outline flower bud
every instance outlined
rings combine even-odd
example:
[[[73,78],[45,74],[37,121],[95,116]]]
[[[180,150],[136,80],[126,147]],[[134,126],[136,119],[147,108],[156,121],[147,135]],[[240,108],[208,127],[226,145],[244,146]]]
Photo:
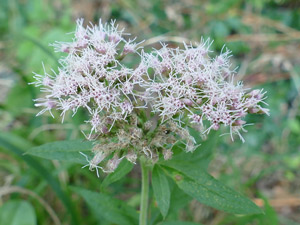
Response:
[[[258,114],[263,114],[270,115],[269,110],[270,109],[262,108],[260,106],[260,111],[259,109]]]
[[[258,100],[261,100],[263,97],[264,96],[261,92],[261,90],[257,89],[253,90],[247,95],[250,96]]]
[[[192,76],[187,76],[185,77],[185,81],[187,84],[191,84],[193,80]]]
[[[257,108],[249,108],[248,112],[249,110],[249,113],[254,114],[258,113],[259,111],[259,109]]]
[[[220,126],[218,123],[213,123],[212,128],[214,130],[219,130]]]
[[[119,35],[118,34],[114,34],[114,33],[110,35],[109,34],[108,40],[109,38],[109,41],[116,43],[118,43],[121,39]]]
[[[147,121],[144,125],[144,129],[146,130],[150,130],[151,129],[153,125],[153,121],[149,121],[151,120]]]
[[[186,151],[188,152],[192,152],[196,149],[195,148],[194,140],[190,139],[188,139],[186,145]]]
[[[61,48],[61,52],[68,53],[70,53],[70,47],[67,45],[62,45]]]
[[[119,159],[117,155],[116,157],[116,153],[113,158],[108,161],[106,165],[106,172],[110,173],[115,171],[115,170],[123,159],[125,157],[120,158]]]
[[[173,152],[172,153],[171,149],[164,149],[163,151],[163,155],[165,160],[168,160],[172,158]]]
[[[125,55],[129,53],[133,53],[135,50],[135,45],[133,44],[127,44],[129,43],[125,44],[125,45],[123,49],[123,55]]]
[[[260,95],[260,90],[258,89],[254,89],[256,90],[252,90],[249,94],[249,95],[254,97],[258,95],[259,93]]]
[[[196,103],[200,105],[202,102],[202,98],[198,98],[196,101]]]
[[[241,111],[237,113],[236,116],[239,117],[245,117],[247,114],[247,112]]]
[[[128,161],[134,164],[136,164],[137,156],[137,155],[134,151],[130,150],[129,150],[126,156],[125,156]]]
[[[193,104],[193,102],[189,99],[182,99],[182,101],[185,105],[190,106],[194,105]]]
[[[103,134],[107,134],[109,131],[107,127],[105,126],[103,126],[101,130],[101,131]]]
[[[244,121],[239,119],[233,122],[235,123],[231,124],[234,126],[240,126],[246,124],[246,121]]]
[[[95,49],[98,53],[103,54],[105,54],[107,51],[107,47],[103,45],[99,45],[101,46],[97,46]]]

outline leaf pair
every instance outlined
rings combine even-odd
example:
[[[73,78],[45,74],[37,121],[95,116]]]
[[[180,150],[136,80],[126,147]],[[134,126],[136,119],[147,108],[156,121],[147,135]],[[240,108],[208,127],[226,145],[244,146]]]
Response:
[[[168,214],[171,202],[171,194],[169,182],[167,176],[171,178],[183,192],[196,199],[202,203],[217,209],[236,214],[252,214],[261,213],[261,211],[255,204],[245,197],[222,184],[211,176],[206,171],[211,155],[211,150],[215,144],[214,138],[210,136],[210,140],[205,142],[193,153],[189,153],[181,152],[176,145],[174,151],[174,157],[168,161],[161,161],[153,167],[152,178],[152,185],[155,198],[162,215],[165,218]],[[57,159],[83,163],[84,158],[80,159],[79,151],[86,152],[90,151],[92,143],[80,141],[63,141],[43,145],[32,149],[27,153],[49,159]],[[132,164],[125,160],[123,160],[118,169],[113,173],[107,176],[102,183],[102,188],[120,179],[130,172],[133,166]]]
[[[170,205],[170,190],[167,175],[171,178],[182,191],[204,204],[223,211],[236,214],[253,214],[262,213],[261,209],[255,205],[252,201],[242,195],[227,187],[206,172],[211,157],[212,151],[216,144],[216,138],[217,132],[210,134],[209,140],[206,141],[192,153],[188,153],[180,151],[177,151],[178,146],[174,146],[175,154],[171,160],[165,161],[159,161],[159,165],[155,165],[152,176],[152,184],[156,201],[163,217],[166,218]],[[191,129],[190,132],[198,143],[202,140],[195,131]]]
[[[203,170],[199,169],[183,164],[175,164],[177,165],[165,166],[165,172],[169,175],[182,191],[204,204],[223,211],[236,214],[256,214],[262,212],[252,201],[235,191],[227,187]]]

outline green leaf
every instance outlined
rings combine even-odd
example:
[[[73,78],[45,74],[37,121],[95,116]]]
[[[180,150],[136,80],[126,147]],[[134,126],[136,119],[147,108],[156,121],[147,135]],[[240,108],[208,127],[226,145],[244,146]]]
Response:
[[[108,186],[110,184],[115,182],[119,180],[129,173],[133,168],[133,164],[131,163],[127,160],[122,160],[122,161],[114,172],[106,176],[101,185],[102,188]]]
[[[178,221],[164,221],[166,222],[162,222],[156,225],[202,225],[199,223],[192,222]]]
[[[61,141],[53,142],[49,143],[29,149],[26,153],[32,155],[51,160],[57,160],[68,161],[85,164],[87,163],[85,157],[79,153],[81,152],[87,155],[91,155],[92,143],[92,142],[85,141],[81,140],[72,140],[70,141]]]
[[[266,198],[264,198],[260,193],[258,197],[264,200],[264,204],[265,214],[256,215],[240,216],[233,215],[225,217],[222,224],[235,224],[239,225],[250,224],[272,225],[286,224],[289,225],[299,225],[299,223],[294,223],[291,221],[283,221],[282,218],[278,219],[278,216],[276,212],[269,204]]]
[[[72,224],[77,225],[78,223],[77,215],[75,212],[74,207],[71,203],[69,196],[63,191],[59,183],[43,165],[38,161],[32,157],[24,154],[28,144],[26,141],[21,138],[10,133],[1,133],[0,131],[0,148],[3,148],[8,150],[12,152],[22,159],[23,160],[24,160],[44,181],[45,179],[55,192],[58,197],[64,204],[68,212],[71,216],[72,220]]]
[[[18,83],[18,85],[14,85],[13,88],[11,88],[5,101],[5,108],[14,118],[23,114],[23,109],[26,108],[31,108],[32,106],[32,97],[30,94],[30,87],[26,86],[25,87]]]
[[[164,172],[160,167],[156,165],[153,170],[152,175],[152,185],[154,193],[155,198],[157,202],[159,208],[164,218],[165,218],[168,212],[170,205],[170,191],[169,184],[167,178],[164,173]]]
[[[26,201],[22,200],[10,200],[0,207],[0,225],[35,225],[37,224],[35,211],[31,204]]]
[[[28,149],[33,147],[32,143],[25,139],[19,136],[12,134],[14,133],[4,132],[0,132],[0,140],[2,139],[9,143],[13,143],[14,146],[21,149]],[[1,147],[1,143],[0,145]]]
[[[223,211],[236,214],[255,214],[262,213],[262,210],[258,207],[250,200],[219,182],[206,172],[203,170],[193,167],[178,165],[173,165],[172,168],[176,170],[169,169],[171,176],[181,190],[196,199],[200,202],[204,204]]]
[[[278,219],[277,213],[276,212],[269,203],[267,199],[265,198],[263,198],[265,207],[265,216],[262,217],[263,221],[264,220],[262,224],[266,224],[268,223],[274,225],[279,225],[280,223]]]
[[[171,214],[170,216],[171,213],[177,217],[175,217],[177,220],[178,216],[178,211],[189,203],[192,199],[192,197],[183,192],[173,181],[172,183],[174,184],[173,187],[171,194],[171,198],[170,203],[171,201],[168,218],[170,218]]]
[[[53,53],[53,52],[49,50],[49,47],[45,44],[44,44],[39,40],[41,39],[37,39],[25,34],[21,34],[21,35],[24,39],[29,41],[31,42],[37,47],[41,50],[42,50],[42,53],[46,53],[46,55],[53,59],[56,63],[57,61],[57,65],[59,65],[58,63],[58,59],[56,57]],[[33,54],[33,58],[35,57]],[[34,49],[36,49],[35,47]],[[36,51],[35,52],[36,54]]]
[[[138,223],[138,215],[136,211],[122,201],[111,197],[103,193],[98,193],[76,187],[71,188],[82,197],[83,197],[94,214],[94,215],[98,220],[100,224],[104,218],[112,223],[120,225],[133,225]]]

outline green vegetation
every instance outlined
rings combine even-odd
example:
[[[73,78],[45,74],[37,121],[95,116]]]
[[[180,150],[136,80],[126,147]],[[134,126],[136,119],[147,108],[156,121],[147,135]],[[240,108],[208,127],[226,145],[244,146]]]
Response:
[[[0,203],[0,225],[53,224],[97,224],[101,225],[122,224],[136,224],[139,216],[137,211],[140,201],[140,173],[138,165],[133,166],[126,161],[122,162],[116,171],[108,176],[101,174],[100,179],[87,169],[80,169],[86,160],[78,152],[88,153],[91,144],[84,141],[76,141],[84,138],[80,131],[87,116],[82,110],[73,117],[67,115],[62,125],[58,112],[54,112],[54,119],[47,113],[36,118],[39,109],[35,108],[33,100],[40,95],[39,90],[28,84],[33,81],[32,71],[43,74],[42,61],[48,72],[51,67],[56,68],[59,57],[48,44],[67,40],[72,37],[65,34],[75,29],[75,18],[83,17],[96,23],[100,17],[104,21],[114,19],[129,32],[145,40],[146,50],[160,46],[159,41],[166,41],[171,46],[179,45],[183,41],[200,41],[201,37],[214,39],[213,49],[220,51],[224,44],[233,51],[233,67],[238,66],[237,79],[242,79],[245,85],[264,89],[268,92],[266,101],[269,105],[271,116],[250,116],[247,121],[256,125],[247,127],[248,133],[244,134],[245,144],[237,139],[233,143],[228,135],[219,137],[219,133],[213,134],[199,148],[194,154],[177,152],[171,161],[160,162],[154,167],[150,189],[150,225],[191,225],[195,224],[222,225],[244,224],[273,225],[279,224],[290,225],[300,224],[300,188],[300,138],[300,4],[298,0],[222,0],[186,1],[156,0],[116,0],[112,1],[56,0],[0,0]],[[260,213],[259,208],[243,197],[248,195],[265,213],[242,216],[234,214]],[[223,193],[215,199],[214,191]],[[188,164],[183,164],[182,159],[189,160]],[[208,182],[211,188],[203,188]],[[190,163],[198,166],[196,171]],[[211,206],[225,211],[217,211]]]

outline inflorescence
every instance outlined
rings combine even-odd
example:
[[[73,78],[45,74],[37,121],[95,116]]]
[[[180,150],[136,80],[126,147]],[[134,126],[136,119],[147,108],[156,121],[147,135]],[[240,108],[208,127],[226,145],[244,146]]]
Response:
[[[108,173],[113,172],[124,158],[133,163],[142,155],[156,162],[161,154],[166,161],[172,157],[172,146],[179,141],[184,142],[186,151],[193,151],[197,146],[194,139],[188,132],[188,127],[196,128],[202,134],[208,134],[211,129],[218,130],[221,124],[229,127],[231,138],[236,134],[245,142],[240,132],[246,124],[244,117],[248,114],[268,114],[268,109],[262,107],[261,103],[265,104],[265,92],[261,90],[246,91],[241,82],[236,84],[233,78],[235,73],[230,62],[231,53],[227,48],[223,48],[220,55],[212,58],[210,48],[212,43],[209,39],[200,43],[195,47],[183,43],[184,48],[171,48],[163,43],[161,49],[146,53],[142,50],[139,43],[125,39],[124,30],[120,30],[113,20],[110,24],[103,24],[100,20],[98,25],[83,26],[83,20],[79,18],[72,42],[57,42],[53,44],[56,51],[66,53],[66,56],[60,59],[60,66],[57,73],[53,72],[54,76],[47,73],[43,75],[35,74],[35,86],[41,87],[41,91],[47,93],[44,97],[35,100],[35,105],[44,107],[37,115],[41,115],[48,110],[53,118],[52,109],[61,111],[62,121],[67,112],[71,110],[74,116],[79,108],[84,108],[90,116],[86,123],[90,124],[91,130],[85,135],[88,140],[96,140],[93,150],[94,156],[91,160],[87,159],[89,168],[103,171]],[[139,65],[134,68],[128,66],[122,61],[129,54],[135,54],[140,60]]]

